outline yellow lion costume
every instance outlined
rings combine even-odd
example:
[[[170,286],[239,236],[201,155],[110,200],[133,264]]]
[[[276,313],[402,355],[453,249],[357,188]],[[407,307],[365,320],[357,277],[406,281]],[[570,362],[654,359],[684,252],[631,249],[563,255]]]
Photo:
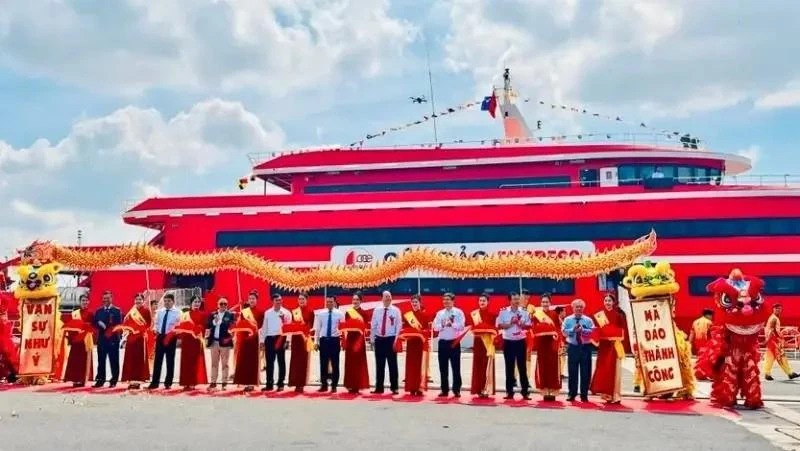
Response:
[[[44,255],[34,255],[35,251],[29,248],[22,252],[22,264],[18,269],[19,281],[18,285],[14,291],[14,295],[20,303],[20,310],[24,316],[24,306],[27,301],[55,298],[55,311],[59,312],[60,300],[58,289],[58,274],[62,268],[62,264],[52,261],[43,264],[40,258]],[[57,313],[53,338],[54,342],[53,368],[50,378],[55,380],[60,379],[63,369],[65,350],[65,343],[63,339],[63,323]],[[45,377],[33,376],[24,376],[19,379],[24,384],[42,384],[48,381]]]
[[[673,321],[673,327],[675,331],[675,338],[684,388],[675,394],[665,395],[664,398],[669,398],[673,396],[684,399],[694,399],[695,379],[692,371],[691,348],[687,335],[674,324],[675,300],[674,296],[680,290],[680,286],[675,279],[675,275],[668,262],[661,261],[654,265],[649,261],[642,264],[634,265],[628,269],[627,275],[623,280],[623,284],[629,291],[632,297],[636,299],[643,299],[660,296],[669,296],[672,309]],[[642,375],[640,365],[637,357],[634,379],[635,391],[639,392],[642,382]],[[637,347],[634,343],[634,353]]]

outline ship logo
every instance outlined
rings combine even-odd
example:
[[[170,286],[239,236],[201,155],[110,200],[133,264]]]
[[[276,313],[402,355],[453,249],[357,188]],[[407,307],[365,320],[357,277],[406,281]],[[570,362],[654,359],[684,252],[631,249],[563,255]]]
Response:
[[[358,266],[356,267],[371,265],[374,261],[374,256],[363,248],[357,248],[353,249],[346,253],[344,263],[347,266]]]

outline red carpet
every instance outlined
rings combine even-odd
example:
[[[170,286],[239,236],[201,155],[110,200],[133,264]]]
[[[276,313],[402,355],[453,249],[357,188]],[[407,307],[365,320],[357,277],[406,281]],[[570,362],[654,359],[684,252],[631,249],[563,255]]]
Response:
[[[181,388],[172,388],[168,390],[161,388],[152,391],[136,390],[130,393],[148,393],[153,396],[230,397],[247,397],[266,401],[276,398],[282,399],[303,398],[342,401],[355,401],[411,403],[433,403],[441,405],[460,405],[480,407],[501,407],[553,409],[576,409],[617,413],[644,413],[690,415],[707,415],[737,417],[738,413],[734,411],[715,407],[704,401],[655,401],[647,402],[638,398],[625,398],[620,405],[607,405],[598,398],[591,397],[589,403],[567,402],[562,398],[554,402],[544,401],[537,394],[532,401],[523,401],[518,394],[514,400],[505,400],[501,394],[485,399],[466,394],[457,399],[452,397],[439,399],[437,391],[430,391],[420,398],[402,393],[398,395],[385,394],[371,394],[366,390],[359,394],[351,394],[341,390],[335,394],[317,392],[315,387],[309,387],[305,393],[296,393],[291,387],[282,392],[272,391],[268,392],[256,391],[246,393],[233,386],[225,391],[218,390],[211,392],[203,388],[184,392]],[[128,389],[122,385],[112,388],[73,387],[69,384],[49,384],[41,386],[0,385],[0,391],[21,390],[43,393],[78,394],[122,394]]]

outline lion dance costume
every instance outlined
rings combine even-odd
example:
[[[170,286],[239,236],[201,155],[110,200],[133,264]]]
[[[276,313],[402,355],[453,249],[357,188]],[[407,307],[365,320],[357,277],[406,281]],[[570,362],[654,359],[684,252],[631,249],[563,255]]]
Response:
[[[19,356],[18,351],[12,340],[12,324],[8,319],[8,310],[10,303],[14,301],[12,297],[0,292],[0,380],[5,380],[12,383],[16,381],[16,375],[18,370],[19,360]]]
[[[656,297],[669,296],[674,318],[675,302],[674,296],[681,288],[675,280],[675,275],[668,262],[659,262],[654,265],[649,261],[642,264],[637,264],[628,269],[627,275],[623,280],[623,284],[629,291],[632,297],[638,300]],[[692,373],[691,348],[687,335],[676,326],[673,318],[673,328],[675,332],[675,339],[683,384],[683,389],[675,393],[665,395],[661,398],[670,398],[675,397],[685,399],[693,399],[695,384],[695,379]],[[636,362],[636,371],[634,377],[634,387],[642,387],[642,371],[637,357]],[[634,351],[638,353],[638,346],[633,344]]]
[[[725,407],[732,407],[736,405],[738,395],[741,393],[746,408],[757,409],[763,406],[758,364],[760,360],[759,345],[759,335],[769,315],[769,311],[762,295],[764,284],[762,279],[752,276],[744,276],[740,270],[734,268],[727,279],[719,278],[707,286],[707,290],[714,294],[718,311],[715,315],[715,322],[708,345],[700,352],[695,368],[695,374],[699,377],[712,379],[711,401]]]

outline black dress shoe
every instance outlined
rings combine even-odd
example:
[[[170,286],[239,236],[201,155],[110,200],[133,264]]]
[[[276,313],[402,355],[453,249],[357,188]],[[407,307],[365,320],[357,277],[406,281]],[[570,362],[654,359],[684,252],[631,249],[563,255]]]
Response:
[[[319,388],[318,391],[319,392],[321,393],[328,392],[328,387],[324,386],[323,386]]]
[[[117,383],[116,382],[112,382],[109,384],[109,388],[112,388],[116,387]]]
[[[336,393],[338,389],[336,386],[333,386],[330,391],[332,392],[330,393]],[[356,392],[357,394],[357,391]]]
[[[278,386],[276,390],[278,392],[282,392],[284,390],[284,386]]]
[[[526,393],[524,394],[522,394],[523,399],[526,400],[531,400],[531,398],[530,394]]]
[[[449,396],[447,392],[442,392],[437,396],[440,398],[445,398]]]
[[[273,389],[273,387],[268,385],[260,390],[265,392],[272,391]]]
[[[99,388],[103,387],[104,383],[102,382],[97,382],[91,387],[95,388]]]
[[[581,402],[588,402],[588,397],[582,396],[580,398]]]
[[[369,393],[373,394],[383,394],[384,392],[384,390],[374,390]]]
[[[502,399],[508,400],[512,400],[514,399],[514,395],[512,394],[508,394]]]
[[[765,375],[765,380],[769,381],[773,381],[774,379],[771,375],[767,374],[769,375]]]
[[[393,395],[397,395],[399,394],[399,390],[391,390],[391,392]]]
[[[147,386],[148,391],[149,390],[154,390],[158,388],[158,385],[156,384],[151,384]]]
[[[574,402],[576,398],[575,396],[569,396],[565,399],[569,402]]]
[[[796,373],[797,372],[793,372],[787,377],[791,380],[795,379],[796,378],[800,377],[800,374]]]
[[[170,390],[171,388],[171,384],[169,385],[164,385],[164,389],[166,390]]]
[[[453,394],[454,398],[460,398],[460,392],[454,392]]]

